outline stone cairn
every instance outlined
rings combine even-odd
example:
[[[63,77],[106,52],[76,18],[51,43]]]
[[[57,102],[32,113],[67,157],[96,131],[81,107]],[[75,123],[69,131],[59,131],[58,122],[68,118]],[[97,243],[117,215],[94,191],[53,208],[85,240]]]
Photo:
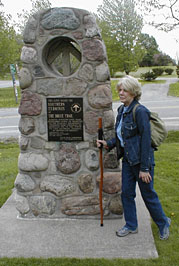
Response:
[[[106,139],[112,137],[114,133],[114,115],[112,109],[112,97],[106,51],[100,32],[93,15],[87,11],[73,8],[54,8],[45,10],[36,14],[29,19],[24,32],[24,44],[21,55],[22,67],[20,71],[20,84],[22,95],[19,109],[20,119],[19,126],[20,136],[19,140],[20,152],[18,160],[19,172],[15,180],[16,196],[16,207],[21,218],[82,218],[91,218],[95,219],[100,217],[99,194],[100,171],[99,166],[99,153],[96,143],[98,128],[98,118],[102,116],[104,135]],[[84,140],[77,142],[48,141],[47,112],[46,99],[50,97],[82,97],[84,104],[83,112],[84,116],[83,126]],[[104,218],[120,218],[123,212],[121,202],[121,177],[119,165],[116,159],[116,150],[110,152],[104,151],[104,171],[103,198]],[[70,59],[71,53],[75,59],[75,67]]]

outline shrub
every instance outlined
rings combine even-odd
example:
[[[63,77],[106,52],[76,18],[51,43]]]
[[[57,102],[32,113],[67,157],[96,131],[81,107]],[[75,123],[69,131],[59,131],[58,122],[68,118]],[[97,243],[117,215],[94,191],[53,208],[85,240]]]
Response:
[[[155,80],[157,77],[156,73],[155,73],[151,71],[141,74],[141,78],[147,81]]]
[[[171,75],[173,73],[173,69],[171,68],[166,68],[165,71],[168,75]]]
[[[122,73],[116,73],[112,76],[115,78],[119,78],[123,77]]]
[[[153,68],[152,70],[157,76],[161,76],[163,74],[164,70],[163,68]]]

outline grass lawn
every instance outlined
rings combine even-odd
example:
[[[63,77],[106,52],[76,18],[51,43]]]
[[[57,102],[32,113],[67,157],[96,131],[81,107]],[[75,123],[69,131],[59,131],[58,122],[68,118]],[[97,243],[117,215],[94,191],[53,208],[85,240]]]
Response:
[[[17,107],[19,106],[21,94],[20,89],[21,88],[17,87],[18,91],[18,102],[16,105],[16,100],[14,94],[14,88],[12,87],[8,87],[10,88],[0,88],[0,108],[8,108]]]
[[[169,93],[167,93],[171,96],[179,97],[179,81],[176,83],[170,84]]]
[[[12,189],[14,186],[14,181],[17,174],[18,169],[17,162],[17,158],[19,153],[19,149],[18,144],[8,144],[0,143],[0,189],[0,207],[2,206],[7,199],[11,194],[12,193]]]
[[[178,177],[179,155],[179,131],[170,131],[166,140],[159,148],[159,150],[155,152],[156,165],[155,170],[155,188],[159,196],[166,214],[171,217],[172,221],[170,232],[170,238],[166,241],[159,240],[158,235],[158,230],[155,224],[152,222],[152,228],[156,245],[159,255],[159,259],[115,259],[111,260],[103,259],[87,259],[65,258],[59,258],[45,259],[41,258],[37,259],[33,258],[28,259],[22,258],[0,258],[0,265],[7,266],[59,266],[124,266],[168,266],[168,265],[175,266],[179,266],[179,254],[178,250],[179,246],[179,226],[178,228],[179,220],[179,201],[178,192],[179,184]],[[0,143],[0,187],[3,186],[0,192],[1,198],[1,205],[4,203],[10,194],[13,187],[13,183],[17,174],[17,160],[19,149],[17,144],[8,144]]]

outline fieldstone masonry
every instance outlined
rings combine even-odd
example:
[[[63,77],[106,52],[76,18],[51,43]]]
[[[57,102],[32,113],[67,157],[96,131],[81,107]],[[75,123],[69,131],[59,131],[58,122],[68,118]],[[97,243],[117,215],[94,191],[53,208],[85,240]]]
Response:
[[[16,195],[16,206],[20,216],[24,218],[42,217],[51,218],[62,218],[66,217],[79,218],[100,218],[99,197],[99,182],[100,178],[99,159],[99,151],[96,144],[99,117],[103,118],[104,137],[108,138],[114,135],[114,117],[112,109],[112,97],[110,83],[110,78],[105,47],[101,37],[100,31],[96,23],[94,16],[87,11],[73,8],[52,8],[36,14],[28,20],[24,33],[24,45],[22,49],[21,58],[23,65],[20,71],[20,84],[22,96],[19,108],[20,120],[19,125],[20,137],[19,141],[20,151],[18,162],[19,172],[15,181]],[[84,141],[76,142],[70,142],[48,141],[47,112],[46,99],[50,97],[83,97],[83,123]],[[104,176],[103,197],[104,217],[109,218],[119,217],[123,214],[120,195],[121,191],[121,176],[119,166],[116,157],[115,150],[110,152],[104,151]]]

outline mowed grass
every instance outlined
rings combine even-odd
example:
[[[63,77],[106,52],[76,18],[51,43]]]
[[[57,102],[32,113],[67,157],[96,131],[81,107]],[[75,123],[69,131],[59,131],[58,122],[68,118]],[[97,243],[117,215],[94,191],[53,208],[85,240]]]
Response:
[[[10,88],[0,88],[0,108],[9,108],[18,107],[20,102],[21,94],[20,88],[18,87],[17,86],[18,94],[18,101],[16,104],[16,99],[14,93],[14,88],[12,87],[8,87]]]
[[[179,97],[179,79],[177,83],[170,84],[169,95],[172,96]]]
[[[167,242],[158,240],[158,234],[156,226],[152,223],[153,234],[154,232],[155,241],[159,254],[162,258],[162,265],[167,265],[166,262],[171,265],[179,265],[179,254],[178,250],[179,246],[179,200],[178,192],[179,188],[179,176],[178,172],[179,168],[179,131],[175,132],[169,132],[169,135],[166,141],[159,148],[157,152],[155,152],[156,167],[155,168],[155,188],[158,193],[158,195],[165,211],[167,216],[171,218],[172,221],[170,233],[170,238]],[[164,263],[165,259],[167,261]]]
[[[17,160],[19,152],[19,148],[18,144],[14,143],[7,144],[0,142],[0,208],[11,194],[14,186],[14,181],[18,171]]]
[[[179,266],[179,254],[178,250],[179,246],[179,197],[178,198],[179,180],[178,172],[179,164],[179,131],[170,131],[166,140],[155,153],[155,160],[156,164],[155,171],[155,188],[158,194],[166,215],[172,219],[170,231],[170,238],[166,241],[159,240],[158,235],[158,230],[155,224],[152,222],[152,228],[156,245],[159,255],[159,259],[113,259],[109,260],[105,259],[96,259],[58,258],[51,258],[47,259],[41,258],[38,259],[34,258],[0,258],[0,266],[20,266],[24,265],[31,266],[94,266],[154,266],[152,265],[161,266]],[[17,174],[17,161],[19,149],[17,144],[5,144],[1,143],[0,148],[0,185],[4,186],[0,193],[2,199],[1,203],[2,205],[10,194],[13,187],[13,183]],[[119,247],[120,245],[120,238],[119,240]],[[69,247],[70,249],[70,242]]]

